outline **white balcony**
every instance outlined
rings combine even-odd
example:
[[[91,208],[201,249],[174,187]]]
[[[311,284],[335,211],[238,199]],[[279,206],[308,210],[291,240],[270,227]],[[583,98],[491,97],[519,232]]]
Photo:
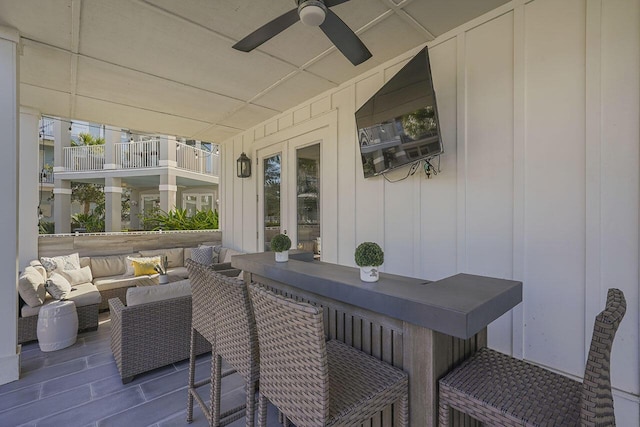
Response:
[[[114,163],[116,169],[128,170],[135,169],[156,168],[163,165],[162,160],[169,160],[162,158],[160,138],[136,142],[114,143],[114,157],[113,162],[105,161],[105,145],[64,147],[64,172],[72,172],[97,171],[105,168],[105,164]],[[175,168],[211,176],[219,176],[220,164],[219,154],[182,143],[175,143]]]

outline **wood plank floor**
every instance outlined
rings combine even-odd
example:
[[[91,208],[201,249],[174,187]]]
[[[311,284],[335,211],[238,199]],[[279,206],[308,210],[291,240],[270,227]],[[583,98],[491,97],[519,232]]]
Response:
[[[195,403],[194,422],[189,425],[186,420],[188,361],[183,361],[137,376],[130,384],[123,385],[109,346],[110,323],[108,313],[101,313],[98,331],[79,334],[77,342],[73,346],[53,352],[41,352],[36,342],[23,345],[21,359],[21,380],[0,386],[0,426],[23,426],[27,427],[62,426],[68,427],[147,426],[162,427],[185,426],[207,426],[206,418]],[[222,409],[234,407],[245,402],[243,380],[237,373],[222,379]],[[204,379],[210,375],[210,354],[199,356],[197,362],[196,379]],[[268,426],[278,426],[277,412],[273,406],[268,407]],[[246,421],[242,418],[229,425],[235,427],[244,426]],[[201,395],[209,396],[208,386],[203,388]]]

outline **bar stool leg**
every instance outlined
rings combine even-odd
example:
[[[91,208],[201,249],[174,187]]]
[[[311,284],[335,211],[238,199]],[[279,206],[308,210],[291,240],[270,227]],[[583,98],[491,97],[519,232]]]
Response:
[[[398,407],[399,423],[400,426],[407,427],[409,426],[409,412],[408,395],[405,394],[399,401]]]
[[[193,423],[193,408],[194,398],[192,392],[194,388],[195,370],[195,330],[191,327],[190,350],[189,368],[188,387],[187,423]]]
[[[266,427],[267,423],[267,400],[260,392],[259,396],[258,405],[258,426],[261,427]]]
[[[450,411],[450,406],[442,401],[442,398],[440,398],[439,409],[439,426],[444,427],[448,427],[449,425]]]
[[[254,427],[255,409],[255,394],[256,386],[255,382],[247,382],[245,387],[246,395],[246,412],[245,410],[246,426],[249,427]]]
[[[222,356],[215,354],[215,347],[212,356],[211,397],[211,427],[217,427],[220,425],[220,407],[221,385],[221,357]]]

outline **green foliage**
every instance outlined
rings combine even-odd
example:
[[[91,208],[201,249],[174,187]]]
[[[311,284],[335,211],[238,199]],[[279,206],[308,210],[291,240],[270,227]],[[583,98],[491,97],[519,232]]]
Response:
[[[379,266],[383,264],[384,260],[384,254],[382,250],[378,244],[373,242],[366,242],[359,244],[355,251],[355,261],[357,265],[361,267],[368,266]]]
[[[82,132],[78,136],[78,141],[72,141],[72,146],[79,146],[105,145],[105,139],[101,137],[95,138],[91,134]]]
[[[55,232],[55,224],[54,222],[44,221],[39,221],[39,234],[54,234]]]
[[[291,247],[292,242],[288,236],[284,234],[277,234],[271,239],[270,244],[272,251],[277,252],[281,252],[289,250]]]
[[[202,210],[198,210],[191,216],[187,216],[187,209],[178,209],[167,212],[158,209],[149,213],[143,217],[143,222],[145,229],[160,230],[201,230],[218,229],[219,221],[219,216],[217,210],[213,210],[208,209]]]
[[[72,229],[77,228],[83,228],[90,233],[101,232],[105,232],[105,223],[104,212],[100,213],[95,212],[91,212],[88,214],[76,214],[72,216]]]
[[[424,135],[434,131],[437,129],[435,118],[435,112],[432,106],[417,110],[409,114],[404,115],[401,119],[404,130],[406,134],[413,139],[416,140],[420,138]]]

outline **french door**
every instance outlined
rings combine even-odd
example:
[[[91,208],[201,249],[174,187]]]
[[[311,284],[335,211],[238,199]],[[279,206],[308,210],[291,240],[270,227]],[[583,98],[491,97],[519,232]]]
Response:
[[[286,233],[292,241],[292,249],[298,248],[313,252],[318,259],[321,253],[321,182],[320,169],[322,141],[308,136],[300,136],[257,151],[259,181],[258,186],[258,249],[264,251],[270,250],[270,242],[272,237],[279,233]]]

